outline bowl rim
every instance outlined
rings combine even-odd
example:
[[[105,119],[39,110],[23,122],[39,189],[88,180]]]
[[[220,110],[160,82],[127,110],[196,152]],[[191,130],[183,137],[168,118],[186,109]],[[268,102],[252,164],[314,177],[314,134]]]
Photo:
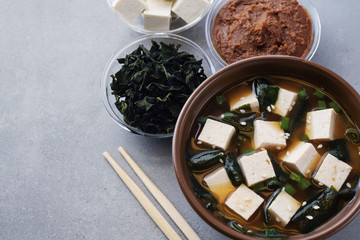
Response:
[[[245,65],[252,62],[275,61],[290,61],[309,65],[313,68],[325,73],[330,77],[336,78],[342,86],[346,88],[350,95],[356,98],[357,102],[360,102],[360,95],[350,84],[337,74],[323,66],[302,58],[290,56],[260,56],[241,60],[225,67],[216,72],[200,85],[193,93],[183,107],[175,127],[172,145],[172,158],[175,174],[180,188],[188,202],[198,215],[213,228],[229,237],[237,239],[243,239],[254,240],[259,239],[234,231],[230,231],[230,228],[226,224],[216,217],[208,210],[203,205],[193,192],[191,184],[188,178],[184,173],[188,171],[186,166],[182,165],[180,156],[185,155],[180,151],[181,139],[188,136],[182,130],[185,124],[183,121],[189,113],[195,99],[204,91],[204,87],[212,83],[213,80],[216,79],[227,71],[237,67],[239,65]],[[334,234],[342,229],[356,217],[360,211],[360,181],[358,181],[357,187],[357,193],[353,199],[339,212],[334,217],[314,231],[306,234],[290,236],[289,239],[324,239]],[[206,102],[209,100],[204,100],[201,102]]]
[[[138,44],[144,40],[168,39],[177,40],[180,44],[183,43],[193,48],[201,55],[203,62],[206,62],[209,67],[210,77],[215,71],[215,67],[212,61],[209,56],[198,44],[191,40],[185,37],[179,35],[173,34],[148,34],[146,35],[142,35],[136,38],[131,40],[120,46],[118,50],[110,57],[105,66],[102,73],[100,84],[101,95],[103,104],[106,110],[113,120],[121,127],[125,130],[132,133],[143,136],[154,138],[169,138],[173,136],[173,133],[159,134],[153,134],[144,132],[134,127],[130,126],[118,118],[116,114],[111,107],[107,93],[109,87],[108,80],[111,74],[109,75],[112,64],[117,61],[117,58],[122,54],[129,48],[134,45]]]
[[[130,28],[135,31],[139,33],[146,34],[176,34],[182,32],[191,28],[194,26],[204,18],[207,14],[211,8],[215,0],[207,0],[209,3],[208,7],[203,11],[201,15],[199,15],[196,19],[189,23],[186,23],[184,26],[176,28],[171,30],[165,31],[155,31],[147,30],[131,23],[129,22],[125,19],[119,14],[115,12],[112,7],[114,0],[106,0],[110,9],[114,14],[119,19]]]
[[[311,40],[312,44],[310,48],[308,53],[304,59],[311,60],[315,54],[319,46],[321,37],[321,24],[319,15],[316,9],[313,5],[309,0],[297,0],[301,6],[303,6],[308,13],[311,19],[312,25],[312,29],[313,35]],[[219,8],[226,4],[229,0],[218,0],[216,3],[212,4],[211,8],[206,18],[205,25],[205,36],[208,47],[212,55],[217,61],[220,64],[224,67],[225,66],[229,65],[219,54],[216,49],[213,43],[212,38],[212,34],[213,22],[218,14]],[[284,56],[283,54],[279,56]]]

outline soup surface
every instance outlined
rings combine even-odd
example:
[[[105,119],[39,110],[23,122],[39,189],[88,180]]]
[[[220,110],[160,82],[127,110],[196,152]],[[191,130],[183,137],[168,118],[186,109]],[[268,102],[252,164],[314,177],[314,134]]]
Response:
[[[339,212],[355,196],[360,171],[358,142],[360,142],[359,134],[343,109],[333,99],[320,89],[316,89],[298,80],[276,76],[262,76],[251,79],[227,91],[213,99],[199,115],[193,127],[189,141],[187,162],[191,172],[195,193],[214,214],[225,221],[234,229],[243,233],[260,237],[282,237],[310,232],[327,221]]]

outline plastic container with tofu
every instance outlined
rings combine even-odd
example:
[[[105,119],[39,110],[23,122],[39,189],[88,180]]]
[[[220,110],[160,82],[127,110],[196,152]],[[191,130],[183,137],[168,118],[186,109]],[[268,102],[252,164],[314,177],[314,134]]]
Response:
[[[220,94],[207,105],[198,116],[192,130],[193,134],[189,140],[188,153],[191,157],[189,161],[200,163],[195,170],[189,162],[189,170],[208,193],[217,199],[216,211],[220,211],[223,219],[228,219],[238,230],[248,235],[263,238],[275,236],[282,237],[310,232],[330,219],[355,195],[360,173],[360,163],[358,145],[349,138],[349,128],[355,134],[359,134],[349,118],[336,101],[321,90],[292,79],[278,78],[274,76],[262,76],[253,78]],[[228,157],[230,152],[235,156],[236,168]],[[242,179],[235,184],[234,178]],[[217,158],[212,157],[215,150]],[[210,166],[206,161],[212,161]],[[201,160],[196,158],[201,155]]]
[[[122,21],[124,23],[134,30],[141,33],[178,33],[188,29],[195,25],[197,23],[206,15],[210,8],[213,0],[107,0],[110,8]]]

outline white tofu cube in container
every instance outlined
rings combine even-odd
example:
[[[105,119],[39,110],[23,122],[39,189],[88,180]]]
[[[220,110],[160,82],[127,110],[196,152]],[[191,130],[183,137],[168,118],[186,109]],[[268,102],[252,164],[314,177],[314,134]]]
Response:
[[[339,115],[331,108],[329,109],[320,110],[308,112],[306,118],[306,128],[305,132],[307,136],[308,136],[310,140],[329,141],[334,140],[340,137],[337,133],[336,128],[341,127],[342,121]]]
[[[315,180],[325,185],[330,188],[330,187],[334,187],[336,191],[339,191],[346,180],[352,169],[352,167],[346,163],[340,160],[334,156],[328,153],[322,162],[314,177]]]
[[[172,11],[180,17],[186,22],[188,23],[192,22],[201,15],[204,10],[208,7],[209,3],[209,1],[205,0],[176,0],[173,6]]]
[[[263,198],[258,195],[253,191],[243,184],[241,184],[236,190],[236,191],[231,194],[225,202],[226,207],[227,206],[246,220],[248,220],[256,211],[263,202]]]
[[[282,189],[281,191],[276,197],[270,205],[268,209],[272,217],[283,226],[286,226],[290,221],[292,217],[297,211],[301,206],[301,203],[294,198]]]
[[[173,4],[172,0],[147,0],[147,7],[143,14],[144,28],[145,29],[151,31],[167,31],[170,29],[171,13],[171,9]]]
[[[294,92],[280,88],[278,93],[278,97],[276,102],[274,106],[275,107],[273,111],[272,112],[277,114],[281,116],[287,116],[292,109],[295,104],[298,97],[298,94]]]
[[[314,144],[303,142],[298,142],[293,145],[289,146],[289,151],[281,157],[281,160],[293,170],[299,173],[300,173],[307,178],[310,178],[317,165],[321,158],[321,156],[317,151],[313,145]]]
[[[227,149],[236,131],[236,130],[233,126],[214,120],[208,118],[206,121],[204,126],[198,138],[198,141],[209,144],[220,149],[225,150]]]
[[[224,202],[228,194],[236,190],[236,189],[232,184],[230,180],[224,167],[221,167],[209,173],[204,177],[204,181],[207,185],[212,193],[218,198],[219,202]]]
[[[247,156],[242,156],[238,158],[238,162],[240,166],[242,172],[245,178],[248,187],[249,186],[250,187],[256,184],[264,181],[271,178],[276,177],[276,175],[272,164],[269,156],[266,150],[262,150],[264,151],[257,152],[251,155]]]
[[[147,6],[146,2],[143,0],[117,0],[113,2],[112,7],[113,11],[117,14],[123,17],[126,21],[130,23],[140,15]]]
[[[286,147],[286,140],[284,131],[280,126],[280,122],[276,121],[271,121],[255,120],[254,123],[254,145],[255,149],[269,148],[272,149],[280,150]]]
[[[240,97],[238,100],[230,103],[230,111],[243,112],[249,111],[254,112],[258,112],[259,110],[259,104],[258,100],[256,96],[252,91],[250,95]]]

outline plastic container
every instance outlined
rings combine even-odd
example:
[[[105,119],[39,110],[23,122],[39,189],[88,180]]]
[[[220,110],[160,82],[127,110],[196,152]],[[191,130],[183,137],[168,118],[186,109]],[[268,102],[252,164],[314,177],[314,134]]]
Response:
[[[144,29],[143,18],[141,14],[132,22],[128,21],[115,11],[112,6],[115,1],[116,0],[107,0],[109,7],[120,20],[127,25],[132,29],[137,32],[145,34],[152,34],[163,33],[170,34],[179,33],[186,30],[190,28],[196,24],[201,20],[203,19],[210,9],[213,3],[213,0],[208,0],[209,4],[208,7],[203,10],[196,19],[189,23],[187,23],[179,17],[174,14],[173,15],[171,21],[170,30],[168,31],[160,31],[162,32],[155,31],[151,31]]]
[[[152,40],[159,42],[163,42],[167,44],[171,43],[176,44],[181,44],[180,51],[185,51],[194,55],[197,60],[203,59],[202,65],[207,76],[208,77],[214,73],[215,69],[210,59],[203,49],[195,43],[188,39],[181,36],[170,34],[164,35],[145,35],[133,40],[122,47],[110,58],[104,69],[101,81],[101,92],[104,105],[107,111],[116,123],[126,130],[140,135],[159,138],[171,137],[174,134],[154,134],[146,133],[134,127],[130,126],[124,122],[122,114],[118,110],[115,105],[115,98],[112,94],[110,84],[112,81],[111,75],[120,70],[121,66],[116,59],[123,57],[137,49],[139,45],[143,45],[149,49],[152,44]]]
[[[212,54],[218,61],[218,62],[224,66],[229,65],[218,53],[213,43],[213,28],[215,19],[217,15],[220,10],[229,0],[217,0],[212,6],[206,19],[205,30],[206,40],[209,48]],[[316,10],[311,3],[307,0],[298,0],[299,4],[305,8],[309,14],[312,22],[312,32],[311,47],[308,53],[304,59],[311,60],[315,53],[317,49],[320,42],[321,30],[320,18]]]

